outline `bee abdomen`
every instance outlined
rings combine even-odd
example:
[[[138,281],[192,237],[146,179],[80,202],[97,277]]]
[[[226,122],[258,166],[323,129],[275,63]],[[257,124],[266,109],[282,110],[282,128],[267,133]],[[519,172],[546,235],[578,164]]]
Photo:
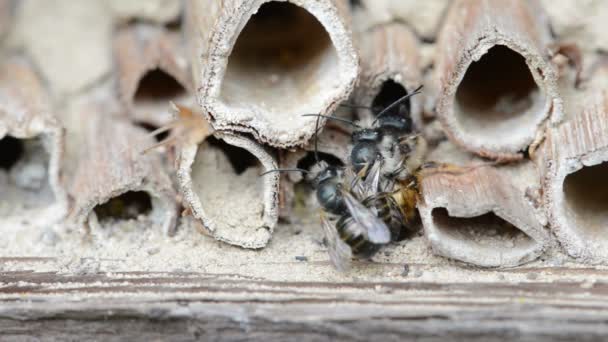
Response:
[[[351,216],[343,215],[337,222],[336,226],[339,236],[351,249],[354,256],[360,258],[370,258],[380,249],[381,245],[374,244],[361,235],[355,235],[350,232],[358,230],[356,229],[348,229],[353,225],[357,224]]]

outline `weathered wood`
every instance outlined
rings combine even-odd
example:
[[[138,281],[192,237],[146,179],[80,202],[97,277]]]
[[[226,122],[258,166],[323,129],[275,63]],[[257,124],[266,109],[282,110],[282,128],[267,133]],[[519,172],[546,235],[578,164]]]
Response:
[[[410,29],[402,23],[392,23],[378,26],[362,33],[360,38],[361,74],[359,82],[354,94],[354,100],[357,104],[369,107],[376,106],[381,110],[404,95],[413,91],[422,84],[422,78],[419,61],[419,51],[418,40]],[[424,101],[424,95],[418,95],[411,98],[409,102],[409,107],[412,118],[418,127],[422,126],[421,114]],[[360,117],[368,118],[373,114],[366,110],[358,110]],[[396,89],[394,87],[402,87],[403,93]]]
[[[221,241],[247,248],[261,248],[267,245],[278,222],[278,189],[279,173],[271,173],[264,176],[259,175],[264,171],[277,169],[277,162],[274,154],[250,138],[232,132],[214,131],[213,137],[239,150],[226,151],[210,145],[208,141],[182,144],[178,152],[178,181],[185,205],[190,209],[194,217],[201,222],[207,233]],[[245,163],[240,170],[229,162],[236,159]],[[248,157],[255,159],[255,165],[249,165]]]
[[[435,253],[450,258],[485,267],[509,267],[523,264],[537,258],[551,246],[551,239],[543,225],[545,221],[541,208],[537,208],[530,197],[530,192],[539,188],[540,180],[531,162],[517,166],[505,167],[483,166],[482,162],[476,162],[460,167],[448,167],[436,170],[430,169],[423,172],[422,189],[422,200],[419,206],[426,236]]]
[[[4,219],[12,216],[19,220],[26,218],[42,224],[49,224],[57,221],[66,214],[68,202],[65,189],[60,179],[64,146],[64,132],[54,115],[49,96],[30,64],[21,58],[13,57],[0,66],[0,150],[3,166],[0,170],[0,203],[2,208],[0,215]],[[12,144],[8,144],[10,137],[18,139]]]
[[[569,254],[585,262],[598,263],[605,263],[608,257],[608,242],[603,235],[608,223],[607,190],[605,181],[606,167],[608,160],[608,93],[602,91],[588,98],[588,104],[581,114],[565,124],[550,131],[543,151],[544,197],[545,203],[552,228],[562,245]]]
[[[8,31],[12,23],[14,2],[11,0],[0,0],[0,43]]]
[[[163,166],[159,154],[141,152],[156,142],[144,130],[131,124],[127,121],[113,116],[107,109],[111,100],[105,98],[103,103],[94,101],[85,102],[79,109],[81,118],[87,118],[80,121],[80,128],[75,132],[81,136],[81,145],[78,152],[78,164],[68,192],[74,199],[69,219],[80,228],[86,228],[87,232],[94,233],[104,232],[101,220],[97,214],[97,208],[122,195],[133,192],[144,192],[149,198],[151,207],[149,212],[142,212],[135,218],[114,217],[115,210],[111,208],[108,219],[113,221],[130,220],[145,221],[149,225],[158,227],[165,235],[172,235],[176,226],[177,211],[176,194]],[[117,203],[120,207],[116,209],[121,212],[128,210],[129,203]],[[145,206],[145,203],[133,203],[136,207]]]
[[[558,95],[556,81],[556,73],[547,56],[547,49],[552,40],[547,19],[538,1],[516,0],[456,0],[452,4],[439,37],[436,59],[436,81],[440,88],[437,109],[438,115],[447,133],[452,140],[466,149],[486,157],[505,160],[521,158],[520,152],[526,149],[544,130],[545,124],[548,120],[554,123],[559,122],[562,116],[562,102]]]
[[[137,24],[122,29],[117,34],[114,44],[115,58],[118,71],[118,80],[120,92],[120,97],[130,116],[135,121],[160,126],[167,124],[172,119],[168,110],[169,100],[186,105],[191,105],[193,101],[193,88],[190,71],[180,34],[176,32],[171,32],[162,27],[141,24]],[[148,81],[150,84],[141,84]]]
[[[214,128],[220,130],[231,130],[249,133],[262,142],[279,147],[285,147],[305,144],[314,133],[315,119],[301,114],[314,113],[327,114],[335,109],[338,103],[346,99],[352,90],[358,73],[358,58],[351,40],[347,0],[302,1],[234,0],[218,2],[196,0],[187,2],[187,24],[195,84],[198,90],[198,99]]]
[[[33,335],[52,336],[58,338],[127,338],[135,340],[147,340],[151,338],[193,339],[306,340],[403,340],[404,336],[432,341],[451,339],[490,341],[516,337],[525,341],[566,339],[591,340],[608,334],[604,324],[608,307],[606,283],[588,284],[576,281],[531,281],[518,284],[483,283],[474,284],[458,282],[441,284],[424,282],[278,282],[225,275],[198,273],[177,274],[159,273],[122,273],[76,276],[51,273],[3,272],[0,277],[0,327],[4,338],[25,338]],[[569,277],[577,272],[567,268],[555,268],[548,270]],[[66,298],[81,298],[76,303]],[[590,274],[603,272],[590,269]]]

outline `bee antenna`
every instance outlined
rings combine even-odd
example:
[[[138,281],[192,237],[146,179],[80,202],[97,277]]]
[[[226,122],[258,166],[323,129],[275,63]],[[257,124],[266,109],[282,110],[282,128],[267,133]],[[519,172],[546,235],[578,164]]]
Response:
[[[321,117],[333,120],[342,122],[347,123],[355,127],[360,128],[361,128],[361,126],[354,122],[350,120],[343,118],[328,115],[318,114],[305,114],[301,116],[315,116],[319,118]]]
[[[388,106],[377,115],[372,124],[375,124],[380,117],[385,114],[389,111],[402,103],[411,97],[420,93],[422,88],[423,88],[423,85],[421,85],[417,88],[411,93],[405,95]]]
[[[301,172],[306,174],[311,173],[308,171],[303,169],[295,168],[293,169],[275,169],[269,170],[261,174],[260,175],[260,176],[264,176],[271,173],[278,172]]]
[[[318,139],[320,118],[322,117],[318,116],[317,116],[315,124],[314,143],[314,153],[315,161],[317,164],[321,161],[320,160],[318,152]]]

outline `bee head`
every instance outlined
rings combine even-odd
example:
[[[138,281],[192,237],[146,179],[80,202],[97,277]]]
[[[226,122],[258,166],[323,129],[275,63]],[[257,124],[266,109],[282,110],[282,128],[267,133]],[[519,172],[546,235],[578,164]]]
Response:
[[[412,132],[413,128],[413,124],[411,118],[407,116],[397,115],[384,115],[378,119],[379,126],[383,129],[391,129],[396,130],[401,133],[408,133]]]
[[[354,144],[365,141],[375,142],[379,140],[381,135],[379,131],[375,129],[368,128],[364,128],[356,131],[352,133],[352,140]]]

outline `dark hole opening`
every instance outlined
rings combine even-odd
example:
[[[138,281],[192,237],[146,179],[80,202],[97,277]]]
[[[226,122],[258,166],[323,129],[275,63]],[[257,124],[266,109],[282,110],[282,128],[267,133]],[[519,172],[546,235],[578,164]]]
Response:
[[[256,157],[246,150],[232,145],[228,144],[221,140],[213,137],[208,137],[207,141],[209,145],[222,150],[227,157],[231,165],[237,174],[241,174],[251,167],[255,167],[259,165],[259,161]]]
[[[174,78],[165,72],[159,69],[155,69],[148,72],[140,81],[135,97],[135,102],[166,102],[182,95],[186,92],[183,86]]]
[[[516,240],[522,238],[527,241],[531,239],[525,233],[509,222],[501,218],[492,212],[473,217],[454,217],[449,215],[447,209],[443,208],[436,208],[432,210],[432,216],[435,223],[443,232],[467,241],[478,242],[488,239],[494,241],[499,240],[516,242]]]
[[[363,5],[362,0],[349,0],[349,3],[352,10],[356,9],[363,8]]]
[[[136,122],[136,125],[144,129],[149,132],[151,132],[159,128],[158,126],[149,123],[143,122]],[[157,134],[154,138],[159,142],[164,141],[168,137],[170,132],[168,130],[167,132],[163,132],[159,134]]]
[[[6,136],[0,140],[0,169],[9,170],[23,157],[24,153],[24,145],[22,140],[10,136]]]
[[[272,106],[264,105],[276,112],[287,113],[293,111],[293,104],[296,98],[306,98],[312,92],[319,91],[314,88],[321,82],[330,83],[335,80],[330,78],[327,71],[338,67],[338,55],[326,30],[316,17],[303,8],[285,1],[272,1],[263,4],[249,20],[239,35],[230,55],[220,94],[222,100],[232,105],[250,105],[250,99],[255,97],[258,103],[272,103]]]
[[[314,152],[308,152],[305,157],[299,160],[297,164],[297,168],[308,170],[317,162]],[[337,157],[331,154],[320,152],[318,152],[319,160],[327,162],[331,166],[344,166],[343,162]]]
[[[564,181],[564,193],[566,202],[572,212],[567,213],[568,217],[576,221],[578,228],[591,234],[604,236],[608,225],[608,183],[607,179],[608,171],[608,161],[604,163],[592,166],[585,167],[578,171],[567,176]]]
[[[372,103],[373,113],[377,114],[402,97],[408,94],[405,88],[400,84],[392,80],[388,80],[384,82],[380,91],[374,99]],[[411,106],[409,98],[397,107],[387,112],[388,115],[408,115],[410,112]]]
[[[489,50],[480,60],[471,64],[459,86],[456,95],[456,100],[465,116],[473,116],[480,121],[490,116],[498,117],[510,116],[523,113],[533,105],[531,95],[538,87],[527,65],[524,57],[506,46],[498,45]]]
[[[148,215],[152,210],[152,203],[150,195],[144,191],[129,191],[119,196],[115,197],[104,203],[95,207],[94,210],[100,222],[111,219],[126,220],[136,219],[140,215]]]

